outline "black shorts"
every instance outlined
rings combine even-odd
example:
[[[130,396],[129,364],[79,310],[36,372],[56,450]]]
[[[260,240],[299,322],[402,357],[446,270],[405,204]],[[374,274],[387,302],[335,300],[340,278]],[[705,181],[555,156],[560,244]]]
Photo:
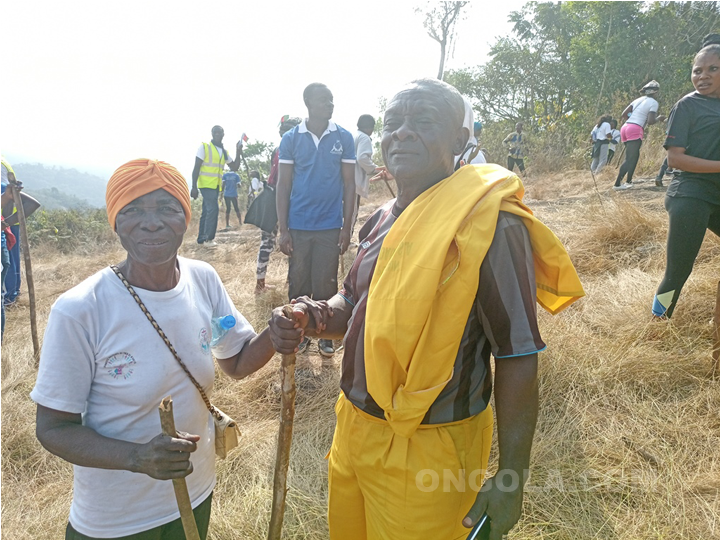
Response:
[[[236,212],[239,212],[238,199],[237,197],[224,197],[224,199],[226,207],[226,211],[228,214],[231,210],[231,205],[233,206]]]

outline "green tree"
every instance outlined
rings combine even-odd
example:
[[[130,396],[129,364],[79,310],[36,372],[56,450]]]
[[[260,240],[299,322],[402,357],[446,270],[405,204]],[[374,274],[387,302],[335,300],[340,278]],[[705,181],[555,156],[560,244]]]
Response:
[[[567,145],[570,149],[555,152],[552,162],[557,166],[567,166],[567,160],[582,157],[587,135],[599,114],[608,113],[618,118],[625,107],[648,81],[655,79],[661,84],[660,107],[665,114],[682,95],[692,90],[689,77],[692,58],[699,48],[704,35],[717,30],[720,24],[720,2],[597,2],[529,3],[508,16],[513,25],[511,35],[500,38],[492,45],[488,61],[482,65],[448,72],[446,79],[472,100],[476,113],[486,122],[486,133],[493,132],[496,123],[498,134],[508,130],[515,121],[522,120],[536,142],[535,148],[538,153],[548,153],[550,145]]]
[[[257,141],[246,145],[243,151],[243,156],[250,170],[258,170],[265,178],[269,174],[270,166],[270,161],[271,155],[274,149],[274,144],[261,141]]]

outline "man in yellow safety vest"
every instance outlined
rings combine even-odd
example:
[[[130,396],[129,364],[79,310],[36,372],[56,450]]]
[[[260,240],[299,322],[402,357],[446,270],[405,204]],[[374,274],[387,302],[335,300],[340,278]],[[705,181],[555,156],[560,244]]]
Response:
[[[217,125],[212,128],[212,142],[202,144],[197,151],[195,165],[192,174],[192,184],[191,195],[193,199],[197,199],[199,191],[202,195],[203,201],[197,243],[212,247],[217,245],[214,240],[217,227],[219,208],[219,195],[225,164],[233,171],[237,171],[240,165],[240,157],[243,141],[238,141],[236,149],[236,159],[231,162],[228,152],[224,148],[222,142],[225,133],[221,126]]]

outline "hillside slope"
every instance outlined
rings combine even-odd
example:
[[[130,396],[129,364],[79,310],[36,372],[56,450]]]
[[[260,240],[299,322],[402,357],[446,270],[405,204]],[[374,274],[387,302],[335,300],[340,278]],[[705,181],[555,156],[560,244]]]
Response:
[[[47,166],[40,164],[21,163],[13,166],[18,179],[22,181],[27,192],[37,198],[47,209],[64,208],[77,208],[85,206],[99,208],[105,206],[105,187],[108,179],[94,175],[60,167]]]

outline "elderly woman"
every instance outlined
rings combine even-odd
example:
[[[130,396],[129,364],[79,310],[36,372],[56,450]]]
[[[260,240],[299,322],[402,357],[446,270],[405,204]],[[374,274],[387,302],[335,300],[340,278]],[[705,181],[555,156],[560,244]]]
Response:
[[[74,492],[65,539],[111,538],[154,539],[184,538],[171,480],[185,477],[202,539],[207,534],[212,494],[215,483],[214,422],[199,392],[112,268],[105,268],[60,296],[52,308],[45,335],[38,376],[31,398],[37,403],[37,438],[48,451],[74,464]],[[187,182],[174,167],[159,161],[140,159],[121,166],[109,180],[106,197],[109,220],[128,256],[117,266],[167,336],[190,373],[210,397],[214,378],[213,354],[222,370],[233,378],[243,378],[266,364],[275,352],[267,329],[258,335],[233,304],[214,269],[208,264],[177,256],[190,219],[190,201]],[[170,393],[173,398],[178,437],[162,436],[158,410],[159,401]],[[232,314],[237,322],[219,342],[211,347],[211,319]]]

